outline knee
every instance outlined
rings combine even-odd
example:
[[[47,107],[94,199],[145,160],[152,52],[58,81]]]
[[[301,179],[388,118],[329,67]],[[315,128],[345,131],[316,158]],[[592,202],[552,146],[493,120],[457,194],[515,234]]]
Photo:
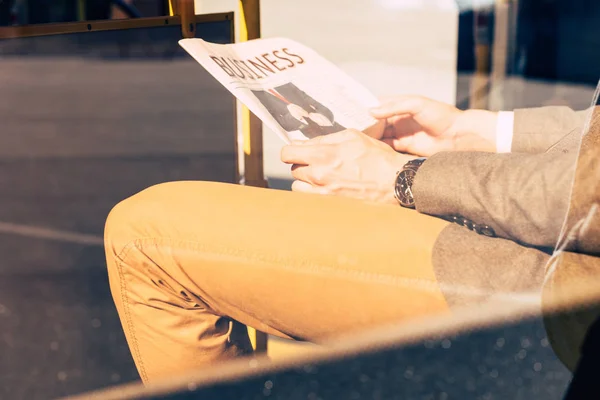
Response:
[[[140,227],[140,223],[144,219],[140,219],[135,216],[137,206],[140,202],[135,195],[120,202],[111,209],[106,219],[104,229],[104,245],[107,256],[118,256],[127,245],[135,239],[135,233]]]
[[[173,223],[176,215],[180,215],[179,210],[189,208],[189,201],[202,203],[202,199],[213,198],[222,198],[217,195],[219,190],[223,191],[223,184],[211,182],[187,181],[179,181],[156,184],[118,203],[109,213],[105,223],[104,236],[105,246],[107,254],[119,255],[128,246],[138,239],[156,237],[165,234]]]
[[[223,199],[239,196],[236,191],[238,186],[214,182],[185,181],[156,184],[118,203],[110,212],[106,220],[104,234],[106,253],[112,252],[114,256],[120,254],[125,248],[141,238],[154,238],[168,234],[172,228],[186,219],[185,210],[195,211],[197,219],[203,219],[200,213],[204,212],[206,219],[210,219],[212,211],[222,204]]]
[[[164,197],[164,193],[169,190],[170,183],[162,183],[150,187],[120,202],[112,208],[107,217],[105,222],[104,233],[104,242],[107,255],[111,254],[117,256],[128,246],[138,239],[149,236],[150,227],[156,224],[154,220],[162,207],[160,198]]]

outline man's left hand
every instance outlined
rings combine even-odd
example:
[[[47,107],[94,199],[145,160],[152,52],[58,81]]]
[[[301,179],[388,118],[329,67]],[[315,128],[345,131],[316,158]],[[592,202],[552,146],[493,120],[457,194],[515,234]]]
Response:
[[[319,137],[303,142],[296,142],[283,148],[281,154],[282,161],[288,164],[292,164],[292,174],[295,179],[292,186],[293,191],[312,193],[337,195],[390,204],[397,204],[394,194],[394,186],[396,174],[408,161],[415,157],[398,153],[389,146],[358,131],[349,129],[344,131]]]

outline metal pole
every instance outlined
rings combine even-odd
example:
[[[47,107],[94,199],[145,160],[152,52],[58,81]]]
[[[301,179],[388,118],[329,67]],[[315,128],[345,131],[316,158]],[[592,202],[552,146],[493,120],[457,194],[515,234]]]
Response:
[[[513,5],[511,0],[496,0],[494,13],[495,17],[494,30],[492,50],[491,76],[489,106],[490,110],[503,110],[507,99],[504,89],[506,84],[507,70],[514,48],[514,44],[511,40],[514,36],[511,16]]]
[[[169,16],[173,16],[178,15],[177,10],[177,8],[178,0],[168,0]]]
[[[244,176],[246,185],[260,187],[268,187],[267,183],[264,177],[263,155],[262,122],[244,106],[242,108],[242,122],[244,161]],[[240,41],[244,41],[256,39],[261,37],[260,26],[260,0],[239,0],[240,22]]]
[[[469,108],[482,109],[488,109],[490,62],[491,35],[490,26],[490,20],[492,16],[491,10],[487,7],[482,6],[480,0],[473,1],[474,9],[474,23],[473,30],[475,46],[474,50],[475,62],[475,69],[470,86],[470,101]]]
[[[268,185],[264,177],[263,153],[262,124],[261,120],[253,114],[243,105],[241,119],[243,138],[244,162],[244,177],[245,185],[260,187],[267,187]],[[260,23],[260,0],[239,0],[238,8],[240,13],[240,41],[245,41],[261,38]],[[268,336],[264,333],[248,327],[250,338],[255,351],[260,352],[266,352],[268,348]]]
[[[85,21],[86,19],[86,7],[85,0],[78,0],[77,5],[77,11],[78,21]]]
[[[181,19],[181,23],[182,35],[185,38],[191,38],[195,37],[195,29],[196,29],[194,20],[195,18],[195,4],[194,0],[178,0],[174,1],[170,0],[170,8],[174,15],[179,15]]]

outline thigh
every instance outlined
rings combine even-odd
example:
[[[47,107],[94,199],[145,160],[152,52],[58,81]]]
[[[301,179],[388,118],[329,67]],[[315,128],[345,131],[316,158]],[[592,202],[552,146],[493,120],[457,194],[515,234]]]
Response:
[[[156,265],[171,283],[197,296],[216,314],[226,316],[266,332],[310,340],[318,340],[335,334],[447,310],[446,303],[437,283],[431,260],[434,243],[447,222],[396,206],[373,204],[352,199],[287,192],[207,182],[175,182],[152,187],[117,206],[109,218],[107,233],[113,254],[140,257],[136,265]],[[141,252],[128,251],[132,246]]]

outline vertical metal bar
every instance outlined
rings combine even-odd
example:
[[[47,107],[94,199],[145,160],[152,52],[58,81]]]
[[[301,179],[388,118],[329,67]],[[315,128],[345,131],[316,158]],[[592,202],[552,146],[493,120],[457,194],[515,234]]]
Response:
[[[85,0],[78,0],[77,5],[77,9],[78,21],[85,21],[86,19],[86,4]]]
[[[250,186],[267,187],[267,183],[264,177],[263,154],[262,122],[244,106],[242,109],[242,122],[244,161],[244,172],[245,184]],[[261,34],[260,29],[260,0],[239,0],[240,24],[240,41],[245,41],[260,38]]]
[[[233,96],[231,96],[231,99],[233,107],[233,113],[232,117],[234,122],[234,132],[235,160],[235,177],[234,182],[238,183],[242,182],[241,166],[243,162],[243,160],[239,151],[239,140],[238,135],[240,124],[238,116],[238,103],[237,99]],[[230,37],[232,42],[236,42],[235,17],[234,15],[231,19],[230,30]],[[196,12],[199,12],[198,8]]]
[[[481,1],[474,1],[474,8],[475,62],[475,69],[471,83],[470,92],[470,103],[469,108],[484,109],[488,109],[488,101],[490,85],[491,37],[492,36],[490,23],[492,17],[492,13],[489,7],[482,6]]]
[[[496,0],[495,4],[494,19],[494,31],[492,48],[491,76],[489,106],[490,110],[503,110],[506,101],[504,88],[506,84],[507,71],[512,45],[510,42],[512,26],[511,25],[511,7],[512,5],[510,0]]]
[[[179,0],[175,3],[172,4],[177,6],[174,9],[175,15],[179,15],[181,19],[182,36],[185,38],[191,38],[195,37],[195,32],[196,28],[194,20],[195,18],[195,4],[194,0]]]
[[[262,122],[244,106],[242,106],[241,124],[243,135],[244,165],[244,179],[246,185],[260,187],[268,187],[267,183],[264,177],[263,152]],[[246,41],[260,38],[261,34],[260,29],[260,0],[239,0],[238,8],[240,13],[240,41]],[[266,352],[268,349],[268,336],[264,333],[249,327],[248,329],[251,341],[256,352]]]

